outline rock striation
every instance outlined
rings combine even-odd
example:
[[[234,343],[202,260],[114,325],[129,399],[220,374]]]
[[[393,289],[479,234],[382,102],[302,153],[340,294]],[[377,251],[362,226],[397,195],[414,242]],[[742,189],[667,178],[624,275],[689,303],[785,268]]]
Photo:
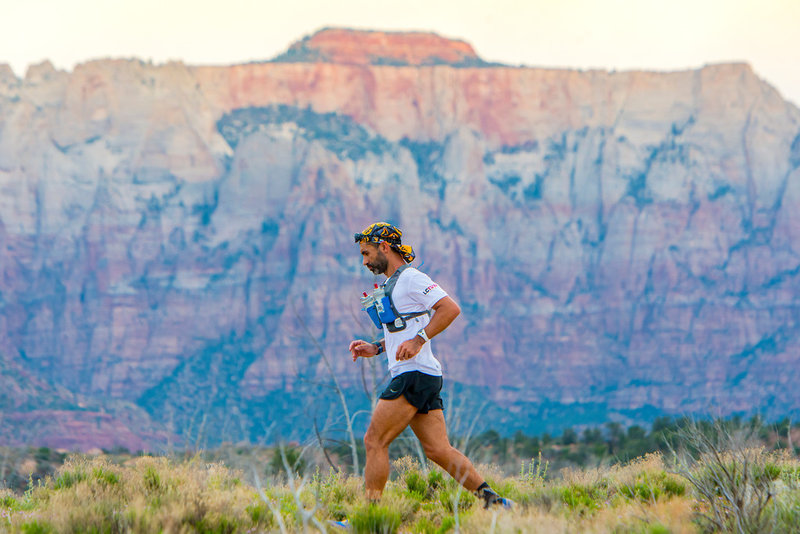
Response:
[[[374,282],[356,254],[351,235],[376,219],[398,223],[428,272],[462,305],[463,315],[434,344],[461,407],[491,399],[489,426],[537,431],[616,420],[646,422],[656,415],[755,413],[776,417],[800,413],[791,385],[800,375],[800,112],[744,64],[724,64],[677,72],[616,72],[521,68],[483,64],[468,45],[431,35],[325,30],[300,42],[276,61],[226,67],[192,67],[176,62],[157,66],[134,60],[94,60],[65,73],[46,63],[30,68],[24,79],[0,74],[0,348],[5,395],[0,394],[0,429],[6,442],[27,428],[23,441],[54,446],[156,448],[168,443],[196,446],[226,440],[270,441],[279,433],[307,438],[318,428],[337,428],[341,410],[330,388],[333,373],[353,404],[366,407],[383,371],[366,361],[354,366],[345,351],[350,338],[373,335],[356,297]]]

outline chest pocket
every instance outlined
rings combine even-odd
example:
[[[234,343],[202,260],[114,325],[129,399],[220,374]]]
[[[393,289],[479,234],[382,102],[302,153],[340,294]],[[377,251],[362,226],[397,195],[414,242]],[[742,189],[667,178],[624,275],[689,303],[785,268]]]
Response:
[[[392,300],[392,293],[400,275],[409,265],[403,265],[396,270],[384,283],[374,289],[372,295],[366,295],[361,299],[363,308],[367,313],[375,326],[381,330],[385,324],[388,331],[393,333],[404,330],[407,326],[407,320],[424,315],[431,315],[429,310],[404,314],[398,313]]]

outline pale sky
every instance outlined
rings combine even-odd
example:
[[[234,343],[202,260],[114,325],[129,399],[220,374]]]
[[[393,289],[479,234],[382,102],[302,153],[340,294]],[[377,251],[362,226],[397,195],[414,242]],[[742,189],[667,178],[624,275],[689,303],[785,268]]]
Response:
[[[28,65],[48,59],[58,68],[70,70],[79,62],[104,57],[135,57],[157,63],[179,59],[188,64],[230,64],[270,59],[286,49],[293,42],[325,26],[351,27],[363,29],[431,31],[470,42],[482,59],[516,65],[574,68],[673,70],[699,67],[708,63],[743,61],[750,63],[758,75],[777,88],[785,98],[800,106],[800,0],[400,0],[0,0],[0,63],[9,63],[19,77],[24,75]]]

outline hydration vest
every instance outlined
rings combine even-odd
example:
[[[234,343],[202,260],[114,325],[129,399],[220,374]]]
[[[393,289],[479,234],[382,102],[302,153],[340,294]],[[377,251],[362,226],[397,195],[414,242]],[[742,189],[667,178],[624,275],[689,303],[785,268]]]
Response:
[[[429,310],[404,314],[399,314],[393,303],[391,296],[400,274],[410,266],[406,264],[400,267],[382,284],[374,289],[372,295],[366,295],[361,298],[363,310],[367,312],[375,327],[381,330],[385,324],[388,331],[393,333],[404,330],[407,325],[407,320],[413,318],[424,315],[431,315]]]

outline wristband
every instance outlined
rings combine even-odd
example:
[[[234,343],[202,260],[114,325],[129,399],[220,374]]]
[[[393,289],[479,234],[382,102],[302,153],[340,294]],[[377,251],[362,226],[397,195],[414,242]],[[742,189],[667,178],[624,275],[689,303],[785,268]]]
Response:
[[[374,355],[378,355],[381,354],[384,350],[382,345],[380,342],[373,343],[373,345],[375,345],[377,349],[377,353]]]
[[[417,336],[421,337],[424,341],[425,342],[429,342],[430,340],[424,329],[425,328],[418,330]]]

